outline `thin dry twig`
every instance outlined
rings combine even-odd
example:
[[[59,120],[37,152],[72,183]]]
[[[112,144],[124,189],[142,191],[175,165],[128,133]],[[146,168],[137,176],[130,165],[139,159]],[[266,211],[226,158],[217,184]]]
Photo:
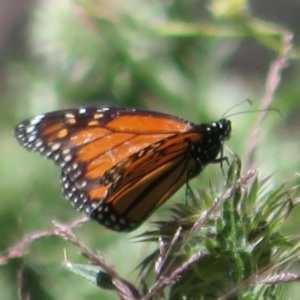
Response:
[[[27,294],[24,289],[24,267],[22,266],[18,272],[17,276],[18,290],[18,300],[30,300],[31,298],[28,292]]]
[[[265,119],[272,103],[274,99],[275,92],[279,85],[281,78],[281,74],[284,69],[287,65],[288,59],[289,54],[292,47],[292,42],[293,36],[290,32],[285,32],[282,37],[282,49],[277,59],[271,63],[267,77],[266,82],[265,93],[262,99],[260,108],[261,112],[258,116],[258,118],[254,125],[249,137],[248,142],[246,149],[246,153],[243,165],[245,169],[252,169],[256,168],[256,159],[255,161],[256,150],[258,146],[258,136],[262,123]]]
[[[1,257],[0,255],[0,265],[7,263],[10,259],[19,257],[23,257],[25,256],[27,252],[27,248],[34,242],[43,238],[50,237],[56,235],[53,230],[46,230],[42,231],[37,231],[33,233],[24,236],[14,245],[7,250],[5,252]],[[81,218],[71,222],[68,226],[70,228],[75,228],[79,226],[82,222],[86,221],[87,218]]]
[[[120,299],[127,300],[134,300],[140,298],[139,294],[137,297],[137,291],[132,289],[133,286],[128,284],[116,271],[113,265],[108,264],[105,260],[99,253],[96,255],[83,243],[79,240],[76,237],[69,227],[65,225],[60,224],[56,222],[53,222],[55,229],[55,233],[59,236],[70,242],[80,249],[83,256],[87,258],[91,263],[100,267],[104,270],[110,275],[112,279],[112,283]]]
[[[0,265],[7,263],[10,259],[19,257],[23,257],[26,253],[26,251],[29,245],[36,241],[45,237],[48,237],[53,236],[53,232],[49,231],[39,231],[26,235],[13,246],[7,250],[5,254],[1,256],[0,257]]]
[[[86,221],[86,217],[78,219],[66,225],[59,224],[58,222],[53,221],[54,226],[54,230],[39,231],[26,235],[13,246],[6,251],[4,255],[0,256],[0,265],[7,263],[10,259],[18,257],[24,257],[27,252],[27,248],[34,242],[43,238],[55,236],[59,236],[70,242],[81,249],[82,253],[89,261],[105,270],[112,278],[112,282],[120,298],[124,300],[132,300],[139,299],[140,297],[136,290],[134,290],[132,285],[128,284],[125,280],[121,278],[112,265],[108,264],[100,254],[96,255],[85,245],[79,241],[71,230],[77,227],[82,223]],[[18,298],[22,300],[30,300],[30,294],[24,294],[23,287],[23,268],[21,268],[18,273]]]
[[[7,264],[10,259],[24,257],[27,252],[27,248],[33,243],[41,239],[51,237],[56,235],[53,230],[46,230],[42,231],[38,231],[24,236],[14,245],[7,250],[5,252],[0,258],[0,265]],[[24,291],[24,269],[22,265],[17,274],[18,292],[18,300],[30,300],[30,294]],[[69,225],[70,228],[78,227],[83,221],[86,221],[86,218],[81,218],[71,222]]]

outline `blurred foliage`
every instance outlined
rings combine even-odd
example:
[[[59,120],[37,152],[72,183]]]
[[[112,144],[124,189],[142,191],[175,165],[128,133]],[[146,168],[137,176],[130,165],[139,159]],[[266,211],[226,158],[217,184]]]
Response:
[[[279,23],[266,21],[252,14],[250,1],[234,0],[187,1],[95,0],[40,0],[34,3],[28,17],[23,50],[18,58],[14,57],[6,63],[6,88],[2,94],[0,105],[2,141],[0,151],[0,163],[3,176],[0,185],[2,199],[0,211],[1,247],[3,251],[20,240],[24,234],[52,228],[51,219],[57,219],[66,222],[78,216],[63,199],[58,182],[60,171],[49,162],[20,148],[13,137],[13,128],[18,122],[35,114],[74,106],[97,105],[114,105],[144,107],[177,115],[198,123],[220,118],[226,110],[245,99],[251,98],[254,110],[259,107],[265,88],[267,67],[282,49],[282,35],[288,30]],[[73,247],[55,236],[34,242],[28,249],[27,255],[22,258],[11,260],[0,269],[0,281],[4,283],[0,293],[0,299],[16,299],[18,291],[18,271],[23,268],[26,279],[24,285],[32,299],[114,299],[111,291],[103,291],[61,268],[60,263],[63,259],[63,248],[67,252],[69,260],[78,263],[87,263]],[[274,173],[268,183],[270,187],[284,184],[299,183],[299,176],[295,176],[299,169],[299,111],[299,45],[293,45],[288,68],[284,72],[272,105],[280,110],[283,117],[270,113],[259,132],[260,142],[256,160],[261,176]],[[133,283],[137,275],[134,268],[155,248],[147,243],[134,243],[130,238],[150,227],[149,223],[130,235],[121,235],[107,230],[90,221],[75,231],[92,249],[99,249],[105,258],[116,266],[117,271]],[[257,114],[246,114],[230,117],[233,121],[232,139],[226,144],[242,158],[245,152],[248,138]],[[257,72],[246,73],[242,65],[232,67],[235,55],[243,43],[250,40],[262,52],[268,52],[267,60],[263,62],[254,55],[246,56],[247,63],[257,66]],[[218,166],[209,166],[191,185],[196,190],[225,181]],[[296,232],[299,213],[296,208],[285,225],[287,233]],[[289,295],[289,284],[286,288],[286,298],[300,291],[297,285]],[[167,209],[163,208],[153,218],[162,219]],[[179,201],[184,198],[184,190],[173,198]],[[234,112],[250,109],[239,106]]]

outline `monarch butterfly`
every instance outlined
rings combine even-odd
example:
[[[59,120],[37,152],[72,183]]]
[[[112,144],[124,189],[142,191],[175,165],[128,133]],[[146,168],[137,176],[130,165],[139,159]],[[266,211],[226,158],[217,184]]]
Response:
[[[112,107],[91,107],[56,111],[36,116],[21,123],[15,128],[15,134],[17,139],[22,146],[31,151],[35,151],[53,160],[62,170],[62,187],[65,197],[69,199],[76,209],[84,212],[92,219],[113,230],[120,231],[130,231],[136,228],[184,184],[190,179],[198,175],[206,164],[223,161],[223,157],[217,159],[218,154],[222,149],[224,141],[230,137],[231,127],[231,122],[225,118],[206,124],[195,124],[171,115],[143,110]]]

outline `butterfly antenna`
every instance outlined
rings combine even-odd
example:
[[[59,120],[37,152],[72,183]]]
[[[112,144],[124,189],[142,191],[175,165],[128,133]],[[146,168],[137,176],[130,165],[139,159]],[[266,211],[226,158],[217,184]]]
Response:
[[[274,108],[268,108],[264,109],[250,110],[238,112],[226,115],[226,117],[224,114],[223,118],[227,118],[238,115],[242,114],[251,113],[269,112],[274,112],[278,113],[281,118],[282,116],[282,115],[280,111],[278,109]]]
[[[247,104],[252,105],[252,101],[250,99],[246,99],[234,105],[228,109],[223,113],[222,118],[229,118],[227,117],[232,115],[233,114],[227,115],[227,114],[232,110],[241,105],[245,103],[249,103]]]

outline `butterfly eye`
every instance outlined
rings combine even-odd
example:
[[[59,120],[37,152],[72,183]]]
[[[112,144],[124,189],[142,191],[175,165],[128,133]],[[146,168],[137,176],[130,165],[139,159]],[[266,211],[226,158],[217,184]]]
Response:
[[[220,160],[216,159],[223,146],[223,142],[228,139],[231,131],[230,121],[225,119],[207,124],[194,124],[185,120],[169,115],[160,113],[133,109],[109,107],[92,107],[57,111],[40,115],[19,124],[15,130],[16,137],[20,144],[28,150],[38,152],[52,160],[62,169],[62,187],[65,195],[78,210],[83,211],[92,219],[111,229],[118,231],[129,231],[135,229],[153,212],[175,193],[186,182],[200,173],[204,166]]]

